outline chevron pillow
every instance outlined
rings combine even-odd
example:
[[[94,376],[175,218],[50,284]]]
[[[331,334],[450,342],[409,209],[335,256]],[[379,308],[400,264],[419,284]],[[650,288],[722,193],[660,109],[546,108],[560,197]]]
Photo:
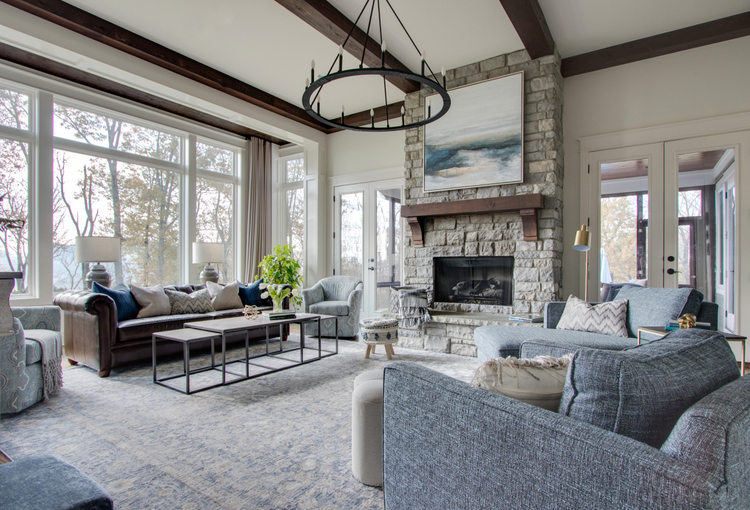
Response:
[[[213,312],[213,308],[210,295],[207,289],[200,290],[189,294],[168,289],[163,289],[169,298],[171,310],[171,314],[193,314]]]
[[[583,300],[571,295],[568,300],[562,315],[555,329],[590,332],[611,335],[621,337],[628,337],[628,332],[626,322],[628,307],[628,300],[618,300],[592,305]]]

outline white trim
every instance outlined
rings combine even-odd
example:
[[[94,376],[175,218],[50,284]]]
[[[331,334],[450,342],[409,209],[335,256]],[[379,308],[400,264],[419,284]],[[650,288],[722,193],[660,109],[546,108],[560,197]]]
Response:
[[[663,142],[746,130],[750,129],[750,112],[741,113],[651,127],[579,138],[580,152],[584,152]]]
[[[118,150],[77,141],[57,137],[53,137],[53,145],[55,149],[78,153],[84,155],[97,157],[105,159],[112,159],[126,163],[152,168],[157,168],[176,172],[181,174],[185,172],[185,165]]]
[[[343,186],[345,185],[366,183],[394,179],[404,179],[404,166],[400,166],[352,174],[333,176],[328,178],[328,183],[329,187]]]

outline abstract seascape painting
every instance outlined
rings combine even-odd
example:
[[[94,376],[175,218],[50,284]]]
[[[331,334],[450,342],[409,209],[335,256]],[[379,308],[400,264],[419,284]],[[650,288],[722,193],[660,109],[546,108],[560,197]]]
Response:
[[[425,126],[424,143],[424,191],[429,192],[523,182],[523,71],[514,74],[468,86],[450,90],[451,108],[444,117],[433,123]],[[440,98],[436,95],[428,98],[433,101]]]

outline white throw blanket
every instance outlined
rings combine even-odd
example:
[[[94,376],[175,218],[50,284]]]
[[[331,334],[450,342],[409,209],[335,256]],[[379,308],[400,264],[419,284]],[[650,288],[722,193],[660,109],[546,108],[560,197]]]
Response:
[[[43,394],[44,402],[47,402],[50,396],[54,396],[63,385],[61,360],[62,356],[62,346],[59,335],[38,335],[37,337],[27,336],[26,339],[36,342],[41,346],[41,358],[43,382]]]

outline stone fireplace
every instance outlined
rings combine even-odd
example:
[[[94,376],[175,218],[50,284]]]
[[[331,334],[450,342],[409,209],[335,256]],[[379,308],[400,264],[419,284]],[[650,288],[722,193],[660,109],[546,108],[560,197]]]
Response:
[[[400,345],[465,355],[477,355],[473,340],[473,328],[485,324],[509,324],[507,315],[515,313],[542,313],[546,302],[560,299],[563,242],[562,217],[563,156],[562,151],[562,81],[559,55],[530,60],[526,51],[519,51],[447,71],[447,85],[449,89],[524,70],[525,89],[524,94],[524,174],[523,183],[425,193],[423,186],[424,163],[423,144],[423,128],[407,130],[405,144],[405,183],[404,208],[438,203],[443,210],[456,203],[478,204],[483,199],[497,198],[508,202],[540,194],[541,202],[532,210],[521,207],[489,212],[473,211],[468,213],[425,215],[419,219],[419,228],[414,228],[414,218],[408,220],[412,229],[406,231],[404,255],[404,285],[429,288],[435,298],[432,306],[433,320],[422,330],[399,330]],[[500,285],[504,299],[483,299],[477,295],[499,284],[489,282],[490,272],[485,279],[482,271],[461,273],[465,268],[453,269],[462,276],[449,288],[459,287],[453,296],[442,294],[435,281],[442,262],[457,257],[469,259],[506,258],[513,260],[505,286]],[[423,90],[405,96],[406,116],[422,117],[424,113],[424,97],[431,91]],[[454,299],[464,289],[467,299]],[[533,236],[529,231],[530,218],[534,220]]]

